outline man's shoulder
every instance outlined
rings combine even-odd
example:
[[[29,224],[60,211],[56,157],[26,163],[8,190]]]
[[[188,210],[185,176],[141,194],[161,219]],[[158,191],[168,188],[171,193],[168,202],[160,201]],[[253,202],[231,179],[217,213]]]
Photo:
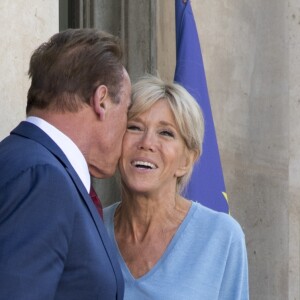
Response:
[[[29,169],[33,169],[37,167],[42,165],[47,166],[52,166],[56,168],[61,168],[61,165],[55,156],[45,147],[36,141],[31,139],[20,136],[15,135],[11,135],[0,143],[0,186],[7,182],[13,178],[25,172]]]

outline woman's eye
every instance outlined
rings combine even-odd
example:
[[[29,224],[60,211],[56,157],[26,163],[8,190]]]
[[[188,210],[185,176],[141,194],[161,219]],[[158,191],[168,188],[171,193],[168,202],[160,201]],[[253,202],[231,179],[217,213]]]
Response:
[[[170,137],[174,137],[174,133],[172,131],[166,130],[164,130],[160,132],[161,135]]]
[[[131,124],[130,123],[127,127],[127,129],[133,131],[137,131],[141,130],[139,126]]]

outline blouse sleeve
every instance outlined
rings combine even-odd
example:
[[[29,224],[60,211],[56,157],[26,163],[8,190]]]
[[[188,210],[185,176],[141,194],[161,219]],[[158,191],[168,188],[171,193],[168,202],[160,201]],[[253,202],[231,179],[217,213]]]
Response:
[[[241,235],[239,239],[232,242],[229,251],[226,263],[224,275],[222,281],[219,297],[219,299],[249,300],[248,271],[248,265],[247,254],[244,235]]]

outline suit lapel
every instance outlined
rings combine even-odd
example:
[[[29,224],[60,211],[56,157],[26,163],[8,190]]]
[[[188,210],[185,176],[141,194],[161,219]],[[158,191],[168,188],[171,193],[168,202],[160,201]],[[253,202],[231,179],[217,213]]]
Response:
[[[109,237],[99,214],[95,206],[86,190],[83,185],[81,181],[73,168],[67,168],[66,169],[68,173],[69,173],[79,191],[82,195],[84,199],[88,209],[91,215],[98,230],[101,239],[103,243],[104,247],[112,266],[118,283],[117,286],[122,285],[123,279],[117,259],[115,253],[115,251],[112,246],[112,243]],[[81,192],[84,188],[84,193]],[[80,185],[82,188],[78,188]],[[84,196],[87,195],[87,197]]]
[[[103,223],[100,218],[98,212],[84,186],[82,182],[74,169],[63,152],[51,138],[47,134],[34,124],[27,122],[22,122],[10,133],[17,135],[25,137],[33,140],[39,143],[49,150],[61,163],[63,165],[73,181],[76,188],[81,195],[88,209],[97,229],[104,246],[107,254],[112,264],[117,281],[121,284],[122,282],[119,266],[117,264],[117,259],[112,256],[114,252],[112,248],[112,244],[109,238]]]

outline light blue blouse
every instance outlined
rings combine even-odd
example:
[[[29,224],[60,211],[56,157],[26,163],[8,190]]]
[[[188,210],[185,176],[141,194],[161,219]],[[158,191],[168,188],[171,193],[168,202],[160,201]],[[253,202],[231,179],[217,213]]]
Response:
[[[125,300],[142,300],[146,299],[157,300],[191,300],[195,299],[208,300],[220,299],[229,300],[249,300],[248,281],[248,266],[244,235],[240,226],[232,217],[226,214],[213,211],[193,201],[191,208],[161,258],[151,270],[143,276],[137,279],[133,277],[121,255],[116,242],[114,232],[113,218],[115,210],[119,203],[114,204],[104,209],[104,221],[114,245],[118,251],[118,256],[125,282]]]

